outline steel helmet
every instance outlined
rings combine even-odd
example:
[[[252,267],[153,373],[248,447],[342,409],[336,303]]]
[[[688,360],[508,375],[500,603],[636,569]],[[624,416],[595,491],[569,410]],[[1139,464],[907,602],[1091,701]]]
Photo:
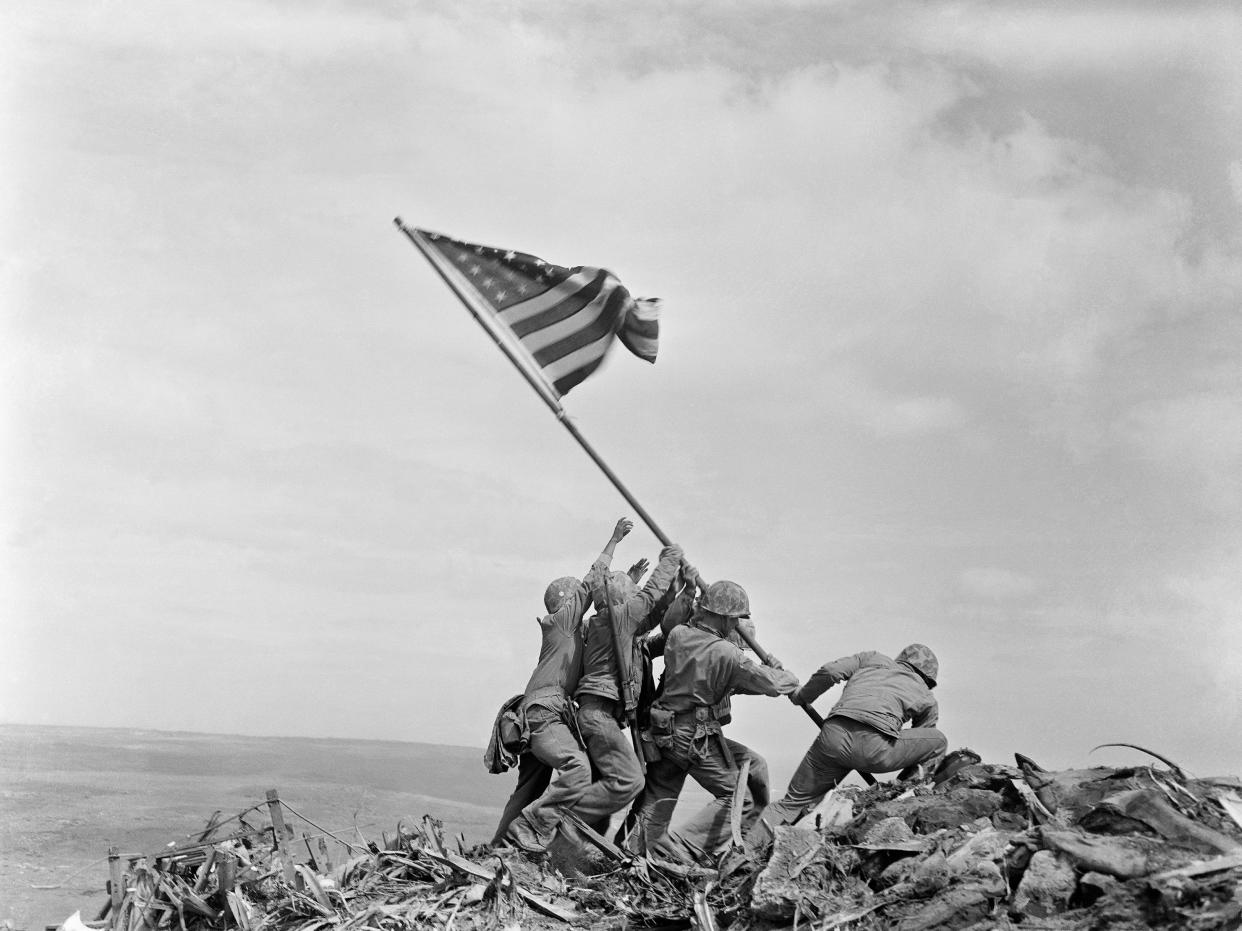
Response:
[[[750,617],[750,611],[747,593],[738,583],[722,579],[709,585],[700,605],[703,610],[725,617]]]
[[[581,584],[577,577],[560,577],[551,582],[545,591],[544,598],[545,608],[550,615],[559,609],[575,588]]]
[[[915,643],[907,646],[896,656],[896,662],[906,664],[922,675],[933,688],[937,683],[939,667],[937,658],[930,648],[922,644]]]
[[[602,582],[593,591],[593,599],[596,610],[602,610],[610,604],[620,604],[637,594],[638,590],[633,580],[625,572],[615,571],[610,573],[608,580],[608,592]],[[610,601],[607,594],[611,595]]]

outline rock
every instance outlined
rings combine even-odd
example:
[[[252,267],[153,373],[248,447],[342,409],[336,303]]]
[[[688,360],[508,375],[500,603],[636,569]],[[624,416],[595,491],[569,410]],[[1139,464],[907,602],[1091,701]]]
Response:
[[[969,927],[989,915],[992,909],[993,896],[980,886],[955,886],[944,891],[930,901],[901,918],[894,926],[899,931],[955,931]]]
[[[939,830],[953,828],[969,823],[981,817],[989,817],[1001,808],[1002,800],[998,793],[980,789],[956,788],[943,795],[938,794],[928,797],[926,804],[922,805],[909,821],[912,828],[919,834],[930,834]]]
[[[1194,821],[1174,809],[1160,793],[1153,789],[1132,789],[1105,797],[1079,821],[1081,826],[1095,833],[1113,834],[1134,832],[1137,824],[1142,832],[1155,834],[1172,843],[1191,848],[1222,853],[1230,853],[1242,849],[1242,844],[1228,836]]]
[[[919,860],[914,866],[910,876],[911,887],[915,895],[921,897],[929,897],[943,889],[949,884],[951,874],[946,858],[941,852],[937,851]]]
[[[1009,840],[1008,836],[1000,833],[991,827],[987,827],[971,837],[947,857],[947,864],[953,878],[958,881],[982,886],[995,895],[1002,895],[1007,890],[1001,866]]]
[[[1014,895],[1011,912],[1032,917],[1045,917],[1064,911],[1076,887],[1075,875],[1071,866],[1052,851],[1038,850],[1032,857]]]
[[[852,801],[847,797],[836,791],[830,791],[821,803],[812,813],[812,819],[810,823],[815,824],[819,831],[834,836],[841,834],[854,818],[854,806]]]
[[[824,841],[817,832],[799,827],[782,825],[774,828],[773,850],[767,865],[760,873],[755,882],[750,903],[752,913],[758,917],[774,921],[786,920],[794,915],[800,902],[823,888],[824,872],[822,867],[810,868],[812,860]]]
[[[1083,906],[1089,906],[1097,901],[1102,897],[1119,889],[1122,884],[1112,876],[1092,871],[1088,871],[1079,879],[1078,890],[1075,901]]]
[[[1043,845],[1048,849],[1065,855],[1081,870],[1098,872],[1125,879],[1145,875],[1149,870],[1146,855],[1125,845],[1121,842],[1086,836],[1072,832],[1044,827],[1040,833]]]
[[[926,847],[927,841],[915,837],[906,821],[899,817],[893,816],[877,822],[870,827],[864,837],[854,846],[868,850],[920,852]]]
[[[880,888],[886,888],[909,880],[918,861],[912,857],[906,857],[895,861],[884,868],[874,881],[874,885]]]

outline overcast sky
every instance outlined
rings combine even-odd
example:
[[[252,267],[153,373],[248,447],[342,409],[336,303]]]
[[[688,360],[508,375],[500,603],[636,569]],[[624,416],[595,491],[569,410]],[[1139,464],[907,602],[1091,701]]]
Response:
[[[0,394],[0,719],[16,722],[382,738],[483,745],[497,704],[521,689],[537,656],[542,589],[553,576],[585,571],[627,506],[393,226],[392,219],[568,265],[606,265],[636,294],[665,299],[659,361],[653,368],[620,350],[565,400],[579,427],[708,578],[733,578],[748,587],[761,641],[802,677],[839,655],[924,641],[940,655],[942,723],[950,742],[1007,763],[1016,750],[1054,767],[1146,759],[1130,751],[1090,751],[1108,740],[1142,743],[1200,774],[1242,772],[1242,17],[1234,3],[1079,2],[493,3],[31,0],[6,5],[0,30]],[[768,756],[782,785],[814,731],[786,701],[738,700],[733,734]],[[618,549],[619,568],[659,547],[641,526]]]

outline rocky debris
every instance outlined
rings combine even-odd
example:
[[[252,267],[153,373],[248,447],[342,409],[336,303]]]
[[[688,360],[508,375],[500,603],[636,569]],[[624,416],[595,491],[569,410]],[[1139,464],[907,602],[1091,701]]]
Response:
[[[940,771],[929,783],[837,789],[832,809],[853,811],[853,821],[821,827],[822,847],[804,834],[798,836],[800,875],[814,877],[815,853],[851,847],[859,853],[852,877],[863,882],[864,890],[846,884],[852,876],[836,873],[826,895],[789,877],[787,866],[791,834],[778,831],[767,867],[761,868],[754,889],[766,891],[762,913],[752,909],[752,919],[789,922],[795,915],[819,917],[821,931],[846,925],[861,929],[1047,929],[1242,928],[1242,815],[1233,779],[1193,780],[1178,768],[1098,768],[1049,772],[1027,757],[1016,755],[1016,767],[957,759],[950,775]],[[771,882],[776,871],[784,872],[780,885]]]
[[[198,839],[145,857],[132,856],[103,914],[86,926],[114,931],[396,931],[576,927],[607,928],[696,928],[702,931],[771,931],[793,928],[919,931],[1071,931],[1242,928],[1242,797],[1235,779],[1193,779],[1179,769],[1144,767],[1047,771],[1020,755],[1015,766],[984,763],[969,751],[959,751],[929,781],[837,789],[799,826],[776,826],[768,849],[752,853],[736,847],[711,864],[672,863],[627,854],[579,823],[567,824],[547,854],[533,858],[509,848],[467,847],[460,836],[453,851],[433,818],[373,842],[329,836],[336,856],[304,835],[304,851],[276,812],[280,802],[269,792],[274,824],[266,827],[240,822],[230,835],[214,820]]]

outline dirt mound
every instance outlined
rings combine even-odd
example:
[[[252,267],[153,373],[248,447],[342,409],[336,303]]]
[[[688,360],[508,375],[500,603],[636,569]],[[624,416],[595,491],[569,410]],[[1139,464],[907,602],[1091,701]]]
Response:
[[[627,855],[581,825],[568,825],[549,854],[532,859],[513,850],[453,845],[431,817],[372,842],[328,836],[297,842],[273,806],[273,826],[244,828],[227,835],[215,824],[195,843],[113,862],[118,881],[103,915],[88,925],[126,931],[220,929],[326,931],[330,929],[641,927],[752,931],[809,925],[818,931],[835,929],[1045,929],[1242,928],[1242,782],[1236,779],[1191,779],[1175,767],[1102,768],[1048,772],[1021,755],[1014,766],[984,763],[960,750],[928,781],[839,789],[798,826],[777,827],[767,849],[747,851],[736,846],[708,868]]]

